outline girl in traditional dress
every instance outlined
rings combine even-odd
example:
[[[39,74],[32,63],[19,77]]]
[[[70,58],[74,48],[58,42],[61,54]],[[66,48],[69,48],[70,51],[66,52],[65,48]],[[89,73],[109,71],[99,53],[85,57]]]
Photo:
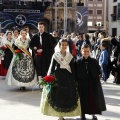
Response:
[[[37,78],[35,72],[34,66],[33,64],[33,60],[31,55],[28,51],[29,47],[29,44],[30,40],[26,38],[27,33],[26,32],[25,30],[21,30],[21,36],[18,40],[17,38],[14,45],[13,43],[13,47],[15,51],[15,53],[12,60],[11,64],[9,68],[7,76],[6,75],[7,84],[10,85],[20,86],[21,91],[22,90],[25,90],[25,87],[30,86],[35,86],[37,83]]]
[[[2,70],[2,76],[6,76],[8,69],[10,65],[11,61],[13,57],[13,54],[11,49],[9,48],[12,48],[12,45],[14,42],[12,38],[12,31],[6,31],[6,33],[3,37],[1,45],[2,49],[4,46],[3,52],[4,50],[4,57],[3,55],[1,61],[2,67],[1,72]]]
[[[54,74],[55,77],[57,81],[57,85],[56,87],[52,87],[50,92],[48,95],[46,87],[43,88],[43,90],[40,107],[41,111],[44,115],[54,116],[58,116],[59,118],[59,120],[64,120],[64,118],[62,117],[69,116],[76,116],[80,115],[81,111],[80,106],[80,102],[78,102],[78,95],[75,83],[74,76],[74,72],[73,57],[70,53],[66,51],[67,47],[68,47],[68,43],[66,39],[62,39],[58,44],[57,46],[59,46],[59,51],[54,53],[52,58],[50,67],[49,68],[48,75],[53,74]]]

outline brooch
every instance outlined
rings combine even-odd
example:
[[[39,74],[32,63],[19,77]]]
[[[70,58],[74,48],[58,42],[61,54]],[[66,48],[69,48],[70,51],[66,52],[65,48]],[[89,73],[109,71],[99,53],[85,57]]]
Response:
[[[63,58],[61,58],[61,61],[63,61]]]

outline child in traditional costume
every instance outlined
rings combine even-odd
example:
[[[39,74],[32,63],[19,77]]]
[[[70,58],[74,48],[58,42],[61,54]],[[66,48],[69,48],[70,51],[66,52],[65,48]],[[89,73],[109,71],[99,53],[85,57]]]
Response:
[[[57,85],[57,86],[51,88],[49,92],[48,91],[47,87],[44,87],[43,90],[40,107],[41,111],[44,115],[54,116],[58,116],[59,118],[59,120],[64,120],[63,116],[64,117],[73,116],[77,116],[81,114],[80,103],[78,97],[78,95],[75,82],[74,75],[74,67],[73,56],[68,52],[66,50],[68,46],[68,43],[66,39],[62,39],[58,44],[56,47],[57,48],[58,46],[58,51],[54,53],[51,62],[51,64],[48,71],[48,75],[54,75]]]
[[[97,120],[97,116],[96,118],[95,114],[101,114],[101,112],[106,110],[106,107],[103,93],[100,81],[100,76],[101,72],[100,71],[100,67],[96,59],[90,57],[90,46],[86,44],[84,44],[81,49],[82,57],[76,61],[75,67],[76,69],[76,78],[78,82],[78,89],[80,97],[81,107],[82,116],[82,120],[86,120],[85,115],[86,114],[91,114],[92,116],[92,120]]]

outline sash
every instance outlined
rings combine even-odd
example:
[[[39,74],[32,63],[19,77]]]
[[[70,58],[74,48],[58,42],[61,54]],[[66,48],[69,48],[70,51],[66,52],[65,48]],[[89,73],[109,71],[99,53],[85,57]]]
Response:
[[[24,48],[20,47],[19,49],[21,50],[31,58],[32,58],[31,53],[30,53]]]
[[[5,44],[7,48],[8,47],[11,51],[13,53],[14,53],[14,49],[8,44]]]
[[[70,53],[66,52],[66,56],[64,58],[60,52],[58,52],[54,54],[53,58],[60,64],[60,68],[67,69],[71,74],[71,69],[69,64],[71,61],[73,57]]]

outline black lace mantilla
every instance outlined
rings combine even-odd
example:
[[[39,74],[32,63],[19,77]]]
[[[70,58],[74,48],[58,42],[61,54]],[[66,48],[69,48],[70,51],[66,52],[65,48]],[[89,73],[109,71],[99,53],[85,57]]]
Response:
[[[77,87],[76,89],[76,94],[73,99],[74,99],[74,105],[71,107],[66,108],[63,106],[64,107],[60,107],[56,106],[51,98],[51,91],[48,95],[48,102],[52,108],[58,112],[65,112],[65,113],[74,111],[77,107],[78,105],[78,98],[79,94],[78,96]],[[65,96],[60,96],[63,97]],[[64,100],[63,99],[63,101],[64,101]],[[66,102],[67,102],[67,101],[66,100]],[[73,103],[72,102],[72,104],[73,104]]]
[[[35,73],[34,66],[32,60],[29,56],[25,55],[23,55],[23,57],[17,64],[13,64],[12,71],[13,76],[17,81],[25,83],[31,82],[34,78]]]

